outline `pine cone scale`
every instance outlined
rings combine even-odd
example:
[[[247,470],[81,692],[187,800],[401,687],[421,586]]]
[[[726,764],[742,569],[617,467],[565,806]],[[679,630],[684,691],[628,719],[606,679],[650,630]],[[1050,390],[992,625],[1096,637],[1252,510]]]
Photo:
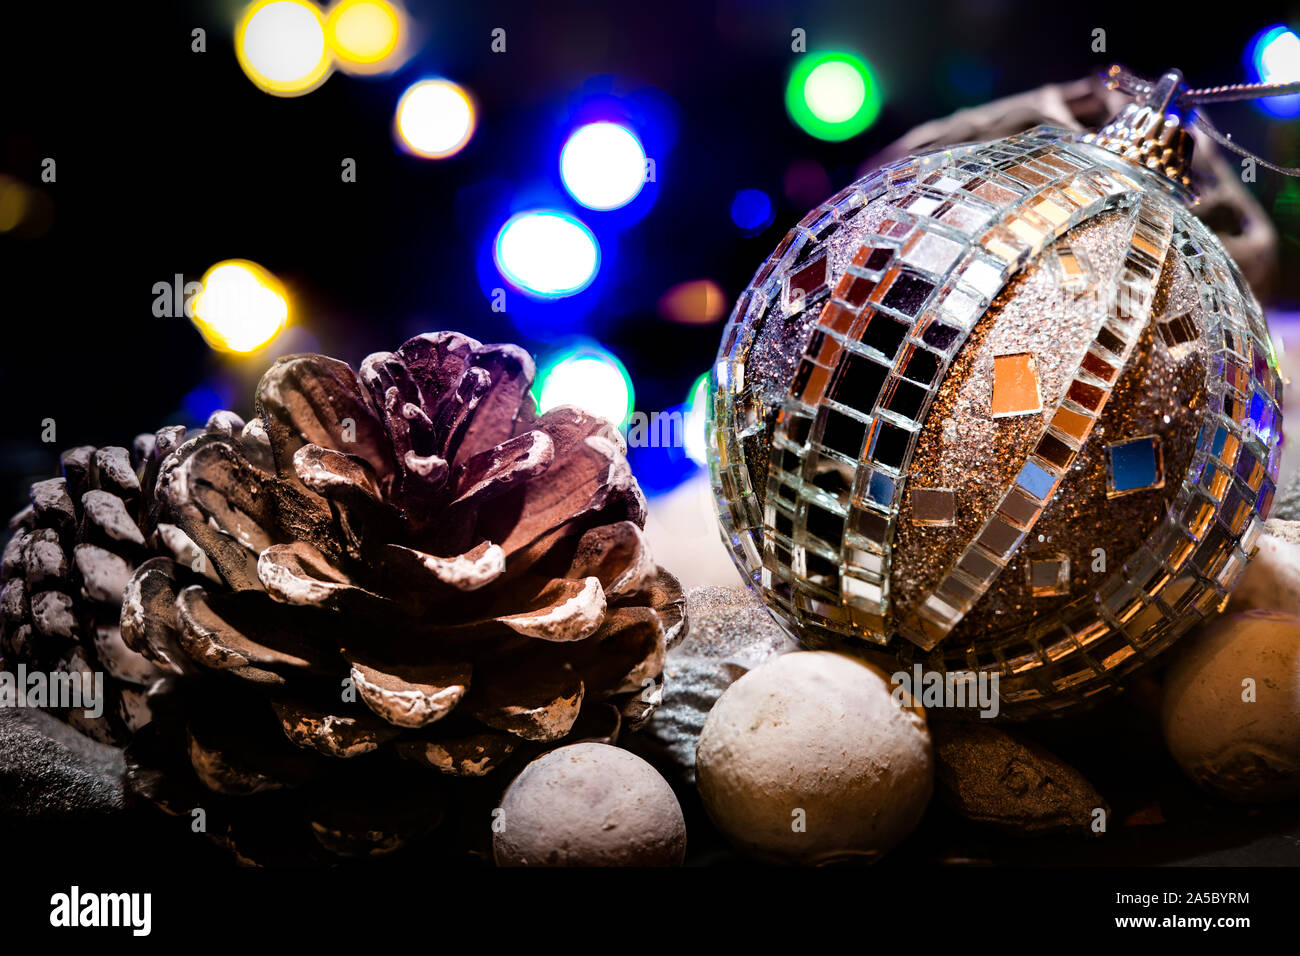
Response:
[[[533,361],[526,351],[511,345],[481,347],[478,356],[479,366],[486,369],[491,377],[491,384],[479,399],[473,421],[462,436],[454,459],[457,463],[471,459],[505,443],[516,431],[516,424],[522,419],[526,422],[533,417],[531,407],[525,404],[535,372]]]
[[[503,731],[526,741],[551,742],[563,739],[576,723],[582,707],[586,688],[578,674],[567,662],[559,665],[534,669],[530,665],[538,660],[531,655],[520,655],[515,658],[502,658],[486,670],[468,704],[473,718],[490,728]]]
[[[314,750],[328,757],[346,759],[373,752],[386,743],[395,739],[401,733],[396,726],[376,716],[361,712],[342,714],[315,708],[302,700],[272,700],[272,705],[287,738],[296,745]]]
[[[343,654],[350,664],[350,675],[362,702],[381,718],[396,727],[414,729],[426,726],[446,717],[463,699],[470,685],[472,665],[464,661],[442,661],[398,664],[390,661],[381,662],[372,656],[350,652],[345,648]]]
[[[123,594],[120,622],[121,635],[126,645],[165,670],[175,674],[193,672],[196,668],[179,644],[179,619],[176,605],[178,592],[174,563],[164,557],[156,557],[144,562],[136,569]]]
[[[394,592],[415,590],[427,594],[434,600],[458,597],[457,592],[476,591],[492,583],[504,573],[506,566],[506,555],[499,545],[483,542],[466,552],[449,558],[440,558],[402,545],[390,543],[385,545],[382,552],[383,569],[387,586]]]
[[[118,600],[129,581],[133,568],[125,558],[92,544],[79,544],[74,547],[73,564],[80,578],[83,596],[97,602],[112,602]]]
[[[451,503],[448,510],[468,509],[482,505],[516,488],[522,483],[541,476],[551,468],[556,454],[554,441],[543,429],[531,429],[474,455],[457,466],[457,496]]]
[[[517,633],[542,640],[556,642],[581,641],[595,632],[604,621],[607,605],[605,593],[598,578],[588,577],[581,579],[551,579],[532,602],[538,606],[515,614],[500,616],[494,619]]]
[[[284,683],[278,671],[282,669],[332,673],[325,653],[297,629],[301,622],[286,621],[282,607],[254,593],[241,592],[223,596],[212,596],[203,585],[191,585],[181,590],[176,598],[179,645],[193,661],[214,670],[235,670],[243,677],[248,668],[258,672],[258,682]],[[248,636],[252,620],[257,620],[256,640]]]
[[[277,473],[283,478],[294,478],[293,457],[302,445],[313,444],[326,448],[347,450],[365,459],[380,476],[387,477],[394,470],[384,429],[358,385],[355,375],[347,364],[324,356],[304,355],[283,359],[262,378],[257,397],[258,408],[270,439]]]

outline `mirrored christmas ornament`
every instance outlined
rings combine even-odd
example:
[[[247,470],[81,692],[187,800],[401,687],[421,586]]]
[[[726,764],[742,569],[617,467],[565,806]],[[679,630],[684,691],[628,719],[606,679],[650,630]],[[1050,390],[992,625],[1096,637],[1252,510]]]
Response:
[[[1234,262],[1189,206],[1190,139],[1178,103],[1182,76],[1171,71],[1102,130],[1082,135],[1047,126],[988,142],[931,151],[879,168],[812,211],[785,237],[736,303],[713,368],[709,461],[725,539],[744,577],[806,646],[843,646],[944,672],[956,685],[996,676],[1001,715],[1022,716],[1059,711],[1111,689],[1220,607],[1254,549],[1277,479],[1282,385],[1263,313]]]

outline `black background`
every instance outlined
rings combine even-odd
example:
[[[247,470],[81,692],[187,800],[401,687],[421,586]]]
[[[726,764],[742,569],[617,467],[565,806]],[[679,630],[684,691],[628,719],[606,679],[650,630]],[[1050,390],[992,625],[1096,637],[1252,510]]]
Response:
[[[605,343],[629,365],[643,411],[675,405],[712,359],[721,328],[669,324],[656,315],[656,301],[674,283],[708,276],[734,298],[778,239],[806,210],[782,196],[782,176],[793,160],[812,158],[826,168],[831,192],[850,182],[866,158],[919,122],[998,96],[1103,70],[1113,60],[1150,75],[1177,64],[1197,86],[1244,80],[1243,49],[1260,28],[1289,19],[1286,7],[1256,4],[1173,11],[1158,4],[1097,5],[915,0],[903,3],[651,2],[595,4],[410,3],[426,41],[401,72],[379,81],[336,74],[310,95],[285,100],[261,93],[242,75],[232,50],[237,4],[206,2],[11,5],[0,25],[0,169],[42,189],[54,205],[53,227],[41,238],[0,237],[3,380],[0,386],[0,501],[14,511],[24,503],[28,481],[54,473],[58,450],[80,443],[127,444],[136,433],[189,419],[183,397],[205,381],[218,381],[246,416],[256,378],[278,351],[317,349],[353,362],[422,330],[456,328],[486,340],[514,340],[542,351],[546,327],[491,312],[476,270],[515,190],[537,182],[555,187],[558,138],[584,95],[603,88],[645,96],[660,109],[672,138],[659,155],[658,195],[646,216],[622,234],[598,284],[563,319]],[[216,261],[234,256],[257,260],[289,284],[298,332],[252,358],[232,361],[212,354],[188,320],[154,318],[152,285],[180,273],[195,281]],[[886,106],[871,130],[842,144],[822,143],[798,131],[785,116],[783,94],[793,27],[806,29],[809,49],[855,48],[872,61],[886,89]],[[441,163],[417,160],[393,148],[392,111],[405,85],[429,74],[446,75],[470,89],[479,104],[479,130],[464,152]],[[1219,125],[1278,161],[1295,152],[1295,123],[1265,120],[1248,106],[1227,106],[1215,113]],[[762,188],[778,201],[774,223],[759,236],[743,237],[729,219],[730,197],[744,187]],[[1282,297],[1298,298],[1296,221],[1284,220]],[[1265,172],[1252,188],[1269,209],[1285,181]],[[40,186],[40,162],[56,158],[58,183]],[[507,54],[490,52],[490,31],[507,28]],[[358,182],[340,182],[341,158],[357,159]],[[57,443],[41,444],[41,420],[57,421]],[[194,27],[207,30],[207,53],[190,52]],[[1107,30],[1107,53],[1091,52],[1093,29]]]

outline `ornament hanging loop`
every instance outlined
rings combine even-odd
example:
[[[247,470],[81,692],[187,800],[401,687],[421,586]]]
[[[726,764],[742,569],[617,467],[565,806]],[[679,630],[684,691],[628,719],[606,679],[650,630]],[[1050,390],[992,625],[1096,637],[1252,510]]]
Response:
[[[1160,163],[1151,164],[1152,155],[1142,155],[1141,140],[1133,139],[1133,129],[1115,125],[1145,107],[1155,116],[1162,111],[1168,121],[1175,120],[1185,136],[1187,127],[1193,125],[1224,149],[1257,162],[1262,167],[1287,176],[1300,177],[1300,167],[1289,167],[1278,165],[1237,144],[1230,135],[1218,130],[1202,109],[1203,105],[1300,93],[1300,82],[1239,84],[1193,89],[1183,86],[1181,72],[1172,69],[1153,84],[1116,64],[1111,67],[1105,77],[1107,87],[1134,96],[1138,102],[1127,107],[1101,131],[1081,137],[1085,142],[1095,142],[1153,169],[1160,169]],[[1178,174],[1165,171],[1166,175],[1188,189],[1191,158],[1191,139],[1187,136],[1187,156],[1172,165]]]

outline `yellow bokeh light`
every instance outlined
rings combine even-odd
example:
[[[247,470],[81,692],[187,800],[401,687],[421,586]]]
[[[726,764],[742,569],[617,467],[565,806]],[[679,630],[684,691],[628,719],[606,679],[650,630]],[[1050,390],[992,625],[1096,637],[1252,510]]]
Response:
[[[25,220],[30,204],[28,188],[16,178],[6,175],[0,175],[0,232],[8,232],[17,228]]]
[[[659,313],[668,320],[685,324],[707,324],[715,322],[725,314],[728,306],[726,295],[717,283],[707,278],[680,283],[669,290],[659,299]]]
[[[326,41],[345,70],[356,73],[374,73],[386,71],[397,66],[401,58],[400,51],[405,31],[403,16],[397,7],[385,0],[342,0],[331,9],[325,24]]]
[[[287,326],[289,315],[288,298],[283,285],[274,275],[256,263],[247,260],[235,259],[217,263],[204,275],[201,286],[192,303],[192,320],[210,346],[220,352],[251,353],[270,343]]]
[[[260,0],[246,9],[235,30],[236,55],[241,67],[252,82],[265,92],[280,96],[295,96],[309,92],[323,83],[331,71],[332,58],[325,39],[325,22],[321,11],[313,4],[304,0]]]

